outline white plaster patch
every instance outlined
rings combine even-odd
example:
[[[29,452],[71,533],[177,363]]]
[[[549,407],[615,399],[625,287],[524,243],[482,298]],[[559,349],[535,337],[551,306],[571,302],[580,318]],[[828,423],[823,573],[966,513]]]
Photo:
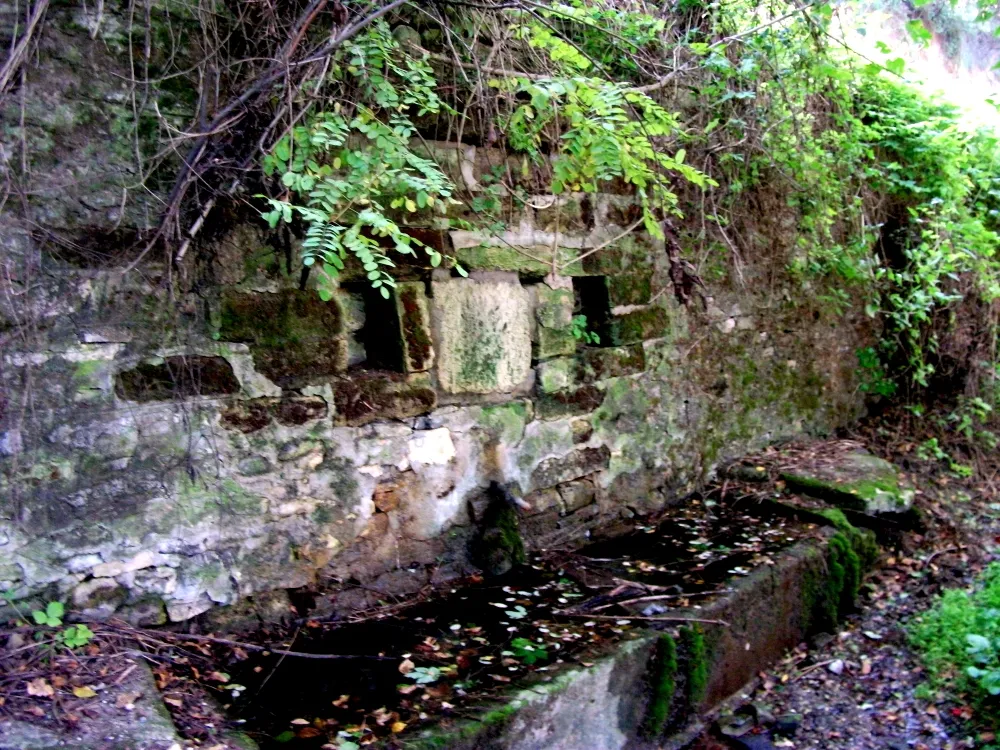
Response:
[[[95,578],[108,577],[113,577],[129,572],[156,565],[160,562],[159,556],[149,550],[143,550],[129,560],[104,563],[94,566],[92,573]]]
[[[417,432],[411,438],[408,445],[409,462],[414,466],[425,465],[445,465],[455,457],[456,451],[450,432],[446,427],[432,430]]]

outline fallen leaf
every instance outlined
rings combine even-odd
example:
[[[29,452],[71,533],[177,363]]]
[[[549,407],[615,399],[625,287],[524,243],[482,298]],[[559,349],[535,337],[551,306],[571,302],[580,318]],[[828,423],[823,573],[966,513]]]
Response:
[[[323,735],[324,732],[314,727],[309,726],[301,729],[297,732],[297,737],[301,739],[308,739],[317,737]]]
[[[92,698],[97,695],[96,691],[90,686],[82,686],[73,688],[72,692],[77,698],[84,699]]]
[[[861,667],[861,675],[867,675],[871,673],[872,667],[870,660],[862,660]]]
[[[332,705],[339,708],[344,707],[350,699],[350,694],[341,694],[340,697],[332,701]]]
[[[392,733],[399,733],[403,731],[408,725],[404,722],[400,721],[396,721],[391,725],[390,729]]]
[[[116,706],[120,708],[124,708],[125,710],[130,711],[134,709],[134,703],[143,695],[138,690],[133,692],[126,692],[119,695],[116,700]]]
[[[40,697],[50,697],[54,695],[55,691],[53,687],[43,678],[39,677],[29,682],[27,686],[27,692],[29,696]]]
[[[882,640],[882,636],[874,631],[867,630],[862,632],[866,637],[872,640]]]
[[[408,674],[415,669],[415,664],[410,659],[406,659],[399,664],[398,671],[402,674]]]
[[[166,695],[163,699],[165,703],[173,706],[179,708],[183,707],[183,699],[174,697],[166,697]]]
[[[290,721],[290,724],[298,726],[308,726],[311,722],[301,718],[297,718]]]
[[[230,681],[230,677],[228,674],[216,671],[212,671],[207,677],[207,679],[223,683],[227,683]]]

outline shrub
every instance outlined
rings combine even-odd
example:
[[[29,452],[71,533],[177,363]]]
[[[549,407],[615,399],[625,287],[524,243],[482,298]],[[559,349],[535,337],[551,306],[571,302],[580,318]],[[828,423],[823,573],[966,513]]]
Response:
[[[992,723],[1000,722],[1000,708],[987,699],[1000,694],[1000,564],[994,563],[989,566],[971,591],[957,589],[945,591],[932,608],[915,620],[910,627],[910,641],[922,656],[934,687],[949,689],[959,696],[979,703],[984,716]]]

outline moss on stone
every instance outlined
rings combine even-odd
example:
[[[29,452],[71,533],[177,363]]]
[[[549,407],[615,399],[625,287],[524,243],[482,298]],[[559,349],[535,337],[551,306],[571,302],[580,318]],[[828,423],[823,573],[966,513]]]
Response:
[[[538,324],[543,327],[558,329],[567,327],[571,323],[574,303],[574,293],[568,289],[553,289],[543,284],[537,284],[536,289],[538,304],[535,313]]]
[[[538,261],[513,247],[505,246],[499,246],[495,247],[480,245],[474,247],[458,249],[455,253],[456,257],[463,266],[470,270],[495,270],[543,275],[551,271],[551,263]],[[539,257],[534,247],[527,251],[532,255]]]
[[[287,289],[275,294],[263,294],[229,291],[222,296],[219,335],[223,340],[250,343],[256,365],[263,374],[282,385],[311,376],[338,374],[347,368],[347,343],[343,336],[343,316],[337,300],[323,302],[315,292]]]
[[[579,388],[559,391],[552,393],[546,393],[537,400],[536,405],[538,416],[543,419],[572,415],[582,415],[593,411],[601,405],[604,399],[604,395],[596,386],[587,385]]]
[[[654,738],[662,735],[667,728],[676,688],[677,672],[677,653],[675,639],[668,633],[661,633],[657,640],[657,649],[651,681],[651,695],[642,730],[643,734],[648,738]]]
[[[479,532],[473,541],[471,552],[474,561],[488,575],[502,575],[517,565],[523,564],[527,559],[515,508],[505,497],[495,496],[502,491],[495,482],[490,491],[494,496],[487,508]]]
[[[636,374],[645,370],[646,364],[645,350],[641,344],[619,347],[593,347],[585,349],[577,359],[576,380],[581,383],[587,383]]]
[[[479,425],[506,444],[512,445],[520,440],[524,433],[525,427],[529,419],[528,408],[526,403],[522,401],[518,401],[491,407],[484,407],[479,420]]]
[[[680,627],[679,634],[685,658],[684,664],[685,670],[685,693],[689,707],[693,710],[698,710],[705,697],[709,674],[709,669],[706,646],[704,636],[700,629],[697,625]]]
[[[825,559],[825,572],[809,569],[803,577],[803,605],[808,615],[807,630],[813,632],[828,632],[833,630],[843,617],[854,609],[865,569],[872,565],[879,551],[872,531],[859,529],[850,524],[842,512],[835,509],[821,512],[838,530],[828,541]]]
[[[533,353],[535,359],[540,360],[575,354],[577,346],[577,340],[569,327],[561,328],[555,328],[539,327]]]
[[[429,320],[424,299],[418,284],[405,283],[398,286],[399,313],[407,370],[411,372],[424,371],[431,366],[433,354],[432,342],[428,328]]]
[[[615,317],[610,321],[610,342],[617,345],[630,344],[668,335],[670,324],[670,317],[667,311],[662,307],[655,305]]]
[[[160,363],[142,363],[132,369],[121,372],[116,379],[116,391],[119,397],[132,401],[142,402],[199,396],[214,396],[238,393],[241,387],[229,362],[221,357],[187,356],[168,357]]]
[[[568,388],[574,384],[575,361],[569,358],[558,358],[538,365],[538,372],[537,384],[542,393],[550,393]]]
[[[609,298],[612,306],[636,305],[647,304],[652,296],[652,270],[641,273],[634,273],[608,276],[607,281]]]

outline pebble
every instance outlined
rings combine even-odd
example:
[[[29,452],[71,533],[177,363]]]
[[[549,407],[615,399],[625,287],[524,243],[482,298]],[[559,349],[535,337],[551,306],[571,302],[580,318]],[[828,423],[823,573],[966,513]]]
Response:
[[[839,675],[843,673],[845,666],[844,660],[838,659],[831,662],[827,667],[830,672],[836,675]]]

